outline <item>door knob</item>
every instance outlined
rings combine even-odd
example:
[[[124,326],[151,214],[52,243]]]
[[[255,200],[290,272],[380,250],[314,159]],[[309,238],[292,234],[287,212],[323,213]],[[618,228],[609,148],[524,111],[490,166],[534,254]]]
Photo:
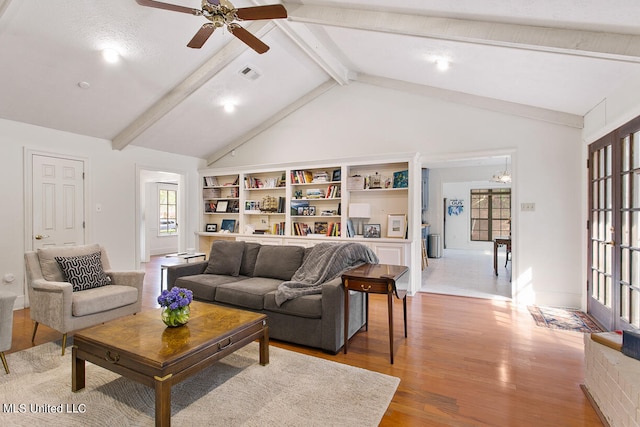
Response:
[[[50,236],[46,235],[37,234],[36,236],[35,234],[35,239],[37,240],[41,240],[45,238],[47,238]]]

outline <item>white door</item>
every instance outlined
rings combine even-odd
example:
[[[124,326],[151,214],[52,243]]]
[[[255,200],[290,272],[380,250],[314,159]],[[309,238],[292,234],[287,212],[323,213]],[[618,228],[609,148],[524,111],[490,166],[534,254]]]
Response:
[[[84,162],[80,160],[33,154],[32,161],[32,247],[34,249],[50,246],[75,245],[84,244]]]

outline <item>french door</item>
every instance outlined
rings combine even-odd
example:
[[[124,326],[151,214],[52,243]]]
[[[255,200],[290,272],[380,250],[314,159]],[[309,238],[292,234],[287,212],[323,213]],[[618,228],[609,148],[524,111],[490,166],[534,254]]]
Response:
[[[605,327],[609,329],[621,329],[640,328],[640,116],[589,146],[589,238],[588,261],[589,268],[588,285],[588,312]]]

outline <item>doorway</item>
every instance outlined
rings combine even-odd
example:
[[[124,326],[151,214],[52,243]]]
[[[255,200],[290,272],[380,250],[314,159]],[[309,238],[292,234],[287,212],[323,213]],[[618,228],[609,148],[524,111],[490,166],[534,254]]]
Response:
[[[640,248],[638,247],[640,219],[640,133],[640,116],[620,128],[589,145],[589,205],[587,265],[589,269],[587,279],[588,288],[587,301],[588,313],[608,330],[621,329],[640,329]]]
[[[136,262],[139,267],[142,262],[149,262],[151,256],[185,251],[186,246],[186,234],[187,224],[185,211],[186,201],[185,190],[185,172],[161,170],[142,166],[137,166],[137,217]]]
[[[423,270],[421,291],[444,294],[506,300],[511,299],[513,293],[511,279],[517,254],[507,260],[504,248],[498,250],[496,275],[494,271],[494,250],[493,241],[478,241],[472,239],[471,200],[471,192],[477,189],[510,189],[513,194],[514,184],[506,180],[495,182],[493,177],[502,177],[506,171],[511,177],[513,162],[511,153],[492,153],[484,156],[461,159],[450,159],[427,163],[423,166],[429,168],[429,210],[423,213],[422,220],[430,225],[430,234],[442,234],[442,257],[429,260],[429,266]],[[512,203],[510,221],[513,226],[513,203]],[[477,223],[472,232],[478,233]]]

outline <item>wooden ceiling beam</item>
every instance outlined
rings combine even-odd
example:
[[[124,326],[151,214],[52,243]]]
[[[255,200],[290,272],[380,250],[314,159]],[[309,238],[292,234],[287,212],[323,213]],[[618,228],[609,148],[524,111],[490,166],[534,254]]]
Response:
[[[289,20],[294,22],[372,31],[461,42],[565,54],[636,63],[640,62],[640,35],[590,31],[472,20],[435,17],[387,12],[307,5],[291,8]]]

